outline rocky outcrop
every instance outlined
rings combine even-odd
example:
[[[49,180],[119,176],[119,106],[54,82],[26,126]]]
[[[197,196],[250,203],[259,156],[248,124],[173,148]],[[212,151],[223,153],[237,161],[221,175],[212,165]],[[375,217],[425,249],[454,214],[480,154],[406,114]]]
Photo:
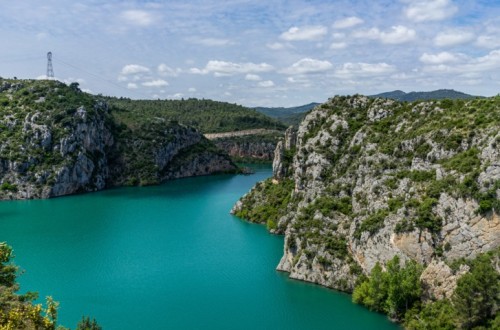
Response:
[[[455,287],[457,278],[466,270],[452,271],[447,265],[458,259],[465,258],[469,259],[500,246],[499,212],[500,208],[500,125],[498,114],[500,110],[500,98],[465,101],[433,101],[408,104],[382,99],[372,99],[359,95],[351,97],[336,97],[311,111],[298,128],[296,150],[288,163],[286,156],[286,143],[278,142],[273,165],[274,188],[270,183],[265,187],[258,185],[239,202],[236,214],[260,219],[260,215],[248,211],[255,205],[276,218],[277,225],[271,231],[285,234],[284,254],[277,268],[290,273],[290,277],[313,282],[337,289],[351,291],[359,274],[369,274],[377,262],[383,265],[397,255],[402,262],[412,259],[424,265],[423,281],[428,297],[448,297]],[[285,180],[293,180],[295,184],[278,202],[274,193]],[[286,197],[286,207],[270,210],[264,207],[270,203],[281,206]]]
[[[424,291],[424,298],[429,299],[438,299],[451,298],[452,295],[456,287],[458,278],[469,271],[469,267],[465,265],[461,265],[458,271],[453,271],[444,261],[432,260],[426,267],[421,276],[421,280]]]
[[[290,166],[291,164],[291,157],[295,151],[297,140],[297,135],[295,130],[293,127],[289,127],[285,132],[284,140],[278,142],[274,151],[273,166],[273,178],[278,180],[284,178],[291,170]]]
[[[12,81],[0,80],[0,137],[0,199],[17,199],[48,198],[83,192],[97,191],[109,186],[129,184],[155,184],[167,179],[220,172],[235,171],[236,167],[227,156],[194,129],[162,120],[153,120],[146,125],[131,127],[117,124],[110,109],[106,103],[71,86],[54,81]],[[189,157],[182,156],[193,152],[197,155]]]
[[[228,154],[236,161],[247,162],[258,161],[271,162],[273,159],[274,153],[277,143],[283,136],[283,132],[281,131],[265,129],[251,129],[253,130],[248,130],[220,133],[216,133],[204,134],[209,140],[213,141],[216,146]]]
[[[213,141],[217,147],[229,154],[233,159],[238,160],[253,160],[264,161],[269,162],[273,160],[274,151],[276,147],[276,143],[273,141],[246,141],[240,138],[236,139],[229,138],[217,139]]]

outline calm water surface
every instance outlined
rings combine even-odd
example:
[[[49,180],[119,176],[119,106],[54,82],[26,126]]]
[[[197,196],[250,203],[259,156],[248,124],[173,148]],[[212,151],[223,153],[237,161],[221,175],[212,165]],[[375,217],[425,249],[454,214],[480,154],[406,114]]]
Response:
[[[256,182],[271,175],[269,167],[260,167],[254,175],[244,176],[227,175],[176,180],[160,186],[136,188],[121,188],[90,194],[48,200],[0,202],[0,241],[7,241],[14,249],[16,262],[26,272],[20,276],[21,291],[38,291],[41,298],[51,294],[60,304],[59,323],[74,328],[82,315],[92,315],[106,329],[398,329],[383,316],[370,312],[351,303],[350,296],[317,286],[287,279],[286,275],[274,270],[282,254],[283,237],[269,235],[263,226],[243,222],[228,213],[234,202]]]

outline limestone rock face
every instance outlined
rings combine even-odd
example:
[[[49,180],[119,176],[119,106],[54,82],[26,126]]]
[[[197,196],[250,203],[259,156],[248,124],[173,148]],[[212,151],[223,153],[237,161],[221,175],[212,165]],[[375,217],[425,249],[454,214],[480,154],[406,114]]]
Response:
[[[294,147],[287,139],[277,145],[273,166],[273,176],[277,184],[282,181],[293,179],[295,186],[290,192],[286,209],[280,213],[274,233],[285,233],[284,253],[276,269],[289,272],[291,277],[346,291],[352,290],[357,276],[369,273],[378,261],[383,266],[397,254],[402,262],[412,259],[424,265],[423,281],[428,297],[437,298],[449,297],[453,291],[457,280],[467,269],[454,272],[446,265],[460,258],[469,259],[500,246],[500,125],[498,114],[500,110],[500,98],[466,101],[430,101],[407,104],[385,99],[373,99],[358,95],[353,97],[338,96],[310,111],[297,130]],[[254,189],[235,206],[239,210],[251,208],[248,201],[266,205],[266,189]],[[293,158],[287,163],[287,150],[293,150]],[[484,118],[483,124],[477,125],[477,118]]]
[[[274,151],[276,147],[276,143],[268,141],[243,141],[227,139],[223,139],[219,140],[214,140],[215,145],[226,152],[235,159],[267,161],[271,162],[273,159]]]
[[[468,272],[468,266],[462,265],[456,274],[452,270],[445,262],[434,260],[426,266],[427,267],[422,274],[420,278],[424,289],[424,297],[428,299],[436,299],[451,298],[452,295],[456,287],[458,278],[462,275]]]
[[[15,125],[22,125],[22,134],[27,137],[18,148],[26,150],[26,156],[19,156],[20,161],[7,158],[3,160],[0,175],[2,182],[6,182],[17,187],[10,191],[3,191],[0,197],[4,199],[15,199],[48,198],[76,193],[100,190],[104,188],[109,175],[108,160],[106,155],[114,143],[113,137],[109,129],[105,124],[105,119],[108,114],[107,104],[97,102],[93,108],[94,117],[86,116],[86,107],[82,106],[73,114],[67,117],[68,126],[61,132],[60,127],[37,123],[48,115],[39,112],[29,113],[24,117],[24,122]],[[48,164],[45,162],[48,157],[55,160]],[[14,144],[22,141],[12,140],[8,142]],[[55,130],[58,137],[57,139],[52,138]],[[17,127],[13,126],[13,130]]]
[[[292,161],[289,158],[291,151],[295,149],[297,141],[297,133],[293,127],[289,127],[285,132],[284,140],[278,142],[276,148],[274,152],[273,167],[273,177],[278,180],[284,178],[291,170],[290,166]]]
[[[97,191],[112,186],[142,184],[155,184],[167,179],[234,171],[238,169],[225,153],[218,149],[200,133],[192,128],[155,119],[140,127],[127,127],[116,123],[112,111],[106,102],[62,83],[54,81],[8,81],[0,79],[0,98],[4,100],[0,106],[0,132],[2,139],[0,143],[0,199],[20,199],[47,198],[83,192]]]
[[[284,160],[285,150],[284,146],[283,141],[279,141],[274,152],[273,167],[272,165],[273,171],[273,177],[277,179],[283,178],[284,177],[286,172],[285,169]]]

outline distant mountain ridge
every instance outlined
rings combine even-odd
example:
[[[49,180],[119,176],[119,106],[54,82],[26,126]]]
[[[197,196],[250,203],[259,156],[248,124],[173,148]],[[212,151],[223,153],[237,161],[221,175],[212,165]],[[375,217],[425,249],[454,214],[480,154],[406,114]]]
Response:
[[[278,118],[283,116],[286,115],[294,114],[306,112],[318,105],[321,103],[317,103],[313,102],[311,103],[300,106],[292,107],[258,107],[254,108],[254,109],[271,117]]]
[[[396,90],[368,96],[374,98],[378,97],[391,99],[399,101],[406,101],[410,102],[417,101],[433,100],[452,99],[465,99],[484,98],[481,96],[475,96],[451,89],[437,89],[439,90],[424,92],[415,92],[415,91],[407,93],[401,90]],[[307,112],[321,104],[319,103],[313,102],[302,106],[290,107],[254,107],[256,111],[278,120],[284,124],[297,126],[304,117]]]
[[[407,101],[409,102],[427,100],[456,99],[466,99],[483,98],[480,96],[476,96],[457,91],[450,89],[440,89],[435,91],[423,92],[413,92],[405,93],[404,91],[398,90],[372,95],[369,97],[378,97],[392,99],[400,101]]]
[[[259,112],[268,116],[274,118],[287,125],[298,125],[308,111],[319,105],[320,103],[313,102],[302,106],[290,107],[255,107],[254,109]]]

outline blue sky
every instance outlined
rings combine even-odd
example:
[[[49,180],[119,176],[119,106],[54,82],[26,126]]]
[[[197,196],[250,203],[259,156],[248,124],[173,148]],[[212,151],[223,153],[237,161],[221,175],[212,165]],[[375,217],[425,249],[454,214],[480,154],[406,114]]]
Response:
[[[252,106],[294,106],[314,101],[321,102],[337,94],[371,94],[398,89],[408,92],[450,88],[473,94],[489,96],[500,94],[500,1],[406,0],[333,0],[329,1],[305,0],[252,0],[216,1],[212,0],[126,1],[0,0],[0,77],[43,78],[46,70],[46,53],[52,50],[54,71],[57,79],[67,82],[77,81],[83,89],[94,93],[135,98],[207,98]]]

